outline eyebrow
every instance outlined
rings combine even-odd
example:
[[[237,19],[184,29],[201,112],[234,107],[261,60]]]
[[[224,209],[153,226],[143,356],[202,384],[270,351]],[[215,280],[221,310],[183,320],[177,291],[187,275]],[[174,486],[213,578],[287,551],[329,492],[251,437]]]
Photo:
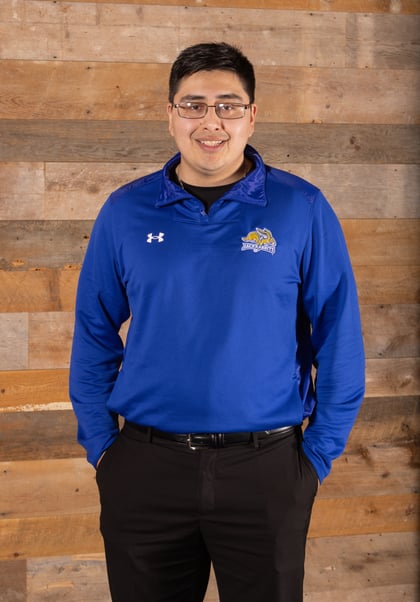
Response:
[[[216,96],[216,99],[220,101],[227,100],[237,100],[240,102],[244,102],[243,97],[235,93],[227,93],[221,94]],[[186,94],[181,98],[180,102],[197,101],[206,101],[206,97],[203,95]]]

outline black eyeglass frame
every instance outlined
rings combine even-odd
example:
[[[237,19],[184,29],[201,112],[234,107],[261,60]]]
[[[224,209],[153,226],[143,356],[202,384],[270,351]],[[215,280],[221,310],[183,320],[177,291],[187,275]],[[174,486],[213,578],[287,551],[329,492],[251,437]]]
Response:
[[[207,114],[209,108],[215,108],[216,115],[221,119],[240,119],[245,117],[245,111],[251,107],[253,103],[243,103],[221,102],[214,105],[208,105],[207,103],[200,101],[193,101],[195,102],[172,103],[172,108],[177,109],[178,116],[181,118],[190,119],[200,119],[204,118]],[[186,108],[186,105],[199,105],[205,108],[205,112],[199,116],[189,117],[180,114],[180,108]],[[224,106],[239,107],[245,109],[242,115],[235,117],[231,117],[221,116],[219,113],[219,109]]]

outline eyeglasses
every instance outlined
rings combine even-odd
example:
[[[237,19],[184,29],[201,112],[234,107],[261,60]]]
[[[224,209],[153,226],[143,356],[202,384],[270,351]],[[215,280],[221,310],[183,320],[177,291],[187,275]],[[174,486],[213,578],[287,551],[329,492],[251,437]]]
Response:
[[[243,118],[246,110],[250,108],[251,104],[235,103],[217,103],[214,105],[209,105],[204,102],[184,102],[182,103],[172,104],[172,107],[177,109],[178,115],[183,118],[192,119],[199,119],[205,117],[209,107],[214,108],[217,116],[222,119],[236,119]]]

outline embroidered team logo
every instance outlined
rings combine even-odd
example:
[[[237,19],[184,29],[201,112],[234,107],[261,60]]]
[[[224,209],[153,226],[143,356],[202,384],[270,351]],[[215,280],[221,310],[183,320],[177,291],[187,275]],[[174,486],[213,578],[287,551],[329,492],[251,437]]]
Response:
[[[154,235],[153,233],[149,233],[147,236],[147,243],[151,243],[150,244],[154,241],[160,243],[164,242],[164,238],[165,234],[161,232],[159,232],[159,234]]]
[[[243,244],[242,245],[241,251],[251,250],[255,253],[262,251],[269,253],[273,256],[276,251],[276,246],[277,244],[270,230],[266,228],[257,228],[253,231],[249,232],[246,237],[242,237]]]

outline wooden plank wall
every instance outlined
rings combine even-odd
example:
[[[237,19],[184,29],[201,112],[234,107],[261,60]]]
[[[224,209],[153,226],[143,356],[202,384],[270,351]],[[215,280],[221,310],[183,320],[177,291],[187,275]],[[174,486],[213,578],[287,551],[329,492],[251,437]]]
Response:
[[[416,557],[418,544],[420,345],[419,328],[419,235],[420,223],[419,60],[420,2],[416,0],[184,0],[159,0],[140,3],[135,0],[1,0],[0,11],[0,600],[96,602],[108,601],[102,546],[98,532],[98,502],[93,473],[75,441],[76,429],[66,390],[76,281],[94,217],[109,192],[122,183],[157,169],[175,150],[167,132],[165,109],[168,68],[180,49],[198,41],[224,40],[239,44],[255,64],[258,84],[259,121],[253,142],[268,162],[306,177],[323,189],[342,221],[358,281],[367,353],[367,396],[347,449],[318,493],[310,534],[305,599],[311,602],[370,600],[381,601],[416,600]],[[206,601],[217,601],[213,580]]]

